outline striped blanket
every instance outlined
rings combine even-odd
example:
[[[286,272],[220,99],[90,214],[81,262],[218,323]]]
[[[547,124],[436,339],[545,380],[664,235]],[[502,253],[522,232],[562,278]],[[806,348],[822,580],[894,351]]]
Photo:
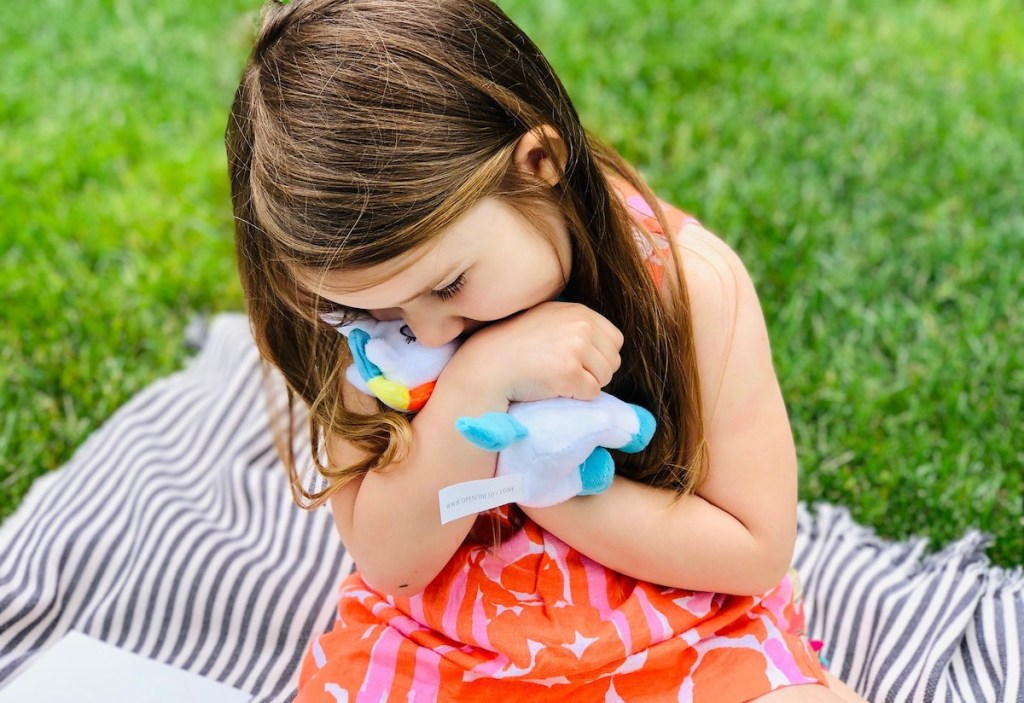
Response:
[[[140,654],[250,692],[258,703],[283,703],[291,699],[303,650],[312,635],[331,627],[338,583],[351,569],[326,508],[308,514],[293,506],[268,428],[267,388],[245,319],[237,314],[216,317],[201,351],[185,370],[153,384],[123,407],[81,447],[65,467],[38,479],[17,512],[0,525],[0,687],[67,631],[76,630]],[[983,553],[988,539],[976,532],[932,555],[923,541],[887,542],[857,524],[840,507],[800,507],[795,565],[803,578],[811,638],[822,640],[833,671],[872,701],[1024,702],[1024,574],[990,567]]]

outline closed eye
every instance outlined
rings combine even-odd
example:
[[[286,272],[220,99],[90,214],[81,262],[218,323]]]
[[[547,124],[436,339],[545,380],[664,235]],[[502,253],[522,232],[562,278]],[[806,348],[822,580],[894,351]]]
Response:
[[[465,273],[462,273],[450,284],[441,289],[432,291],[432,295],[443,301],[447,301],[456,295],[466,283],[466,277]]]

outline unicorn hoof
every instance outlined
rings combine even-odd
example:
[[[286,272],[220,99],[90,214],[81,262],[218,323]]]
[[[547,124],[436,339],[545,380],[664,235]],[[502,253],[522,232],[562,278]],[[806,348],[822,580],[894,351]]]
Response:
[[[579,495],[594,495],[602,492],[610,486],[614,477],[614,460],[605,448],[597,447],[580,466],[581,479],[583,488]]]
[[[639,425],[639,429],[637,433],[633,435],[630,442],[618,449],[627,453],[634,453],[642,450],[648,445],[652,437],[656,428],[656,421],[653,415],[646,409],[630,403],[630,406],[636,413]]]

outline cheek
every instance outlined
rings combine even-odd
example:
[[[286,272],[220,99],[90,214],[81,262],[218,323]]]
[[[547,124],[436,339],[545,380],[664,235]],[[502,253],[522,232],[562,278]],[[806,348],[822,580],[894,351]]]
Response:
[[[520,277],[509,275],[509,271],[481,271],[466,286],[461,293],[457,307],[453,312],[467,319],[488,322],[503,319],[531,305],[526,299]]]
[[[502,319],[553,298],[562,290],[563,282],[561,271],[556,267],[551,272],[536,270],[522,271],[515,275],[507,270],[483,279],[487,283],[481,283],[471,289],[467,286],[464,305],[459,312],[463,317],[486,322]]]
[[[504,318],[518,311],[513,307],[515,302],[504,296],[494,296],[481,293],[468,302],[459,312],[463,318],[484,322],[489,322]]]

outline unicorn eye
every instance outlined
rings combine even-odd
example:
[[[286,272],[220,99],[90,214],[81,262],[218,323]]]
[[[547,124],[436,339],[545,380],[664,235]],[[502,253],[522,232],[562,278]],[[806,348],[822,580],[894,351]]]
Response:
[[[416,342],[416,338],[411,329],[408,325],[403,325],[399,330],[405,339],[407,344],[412,344]]]

